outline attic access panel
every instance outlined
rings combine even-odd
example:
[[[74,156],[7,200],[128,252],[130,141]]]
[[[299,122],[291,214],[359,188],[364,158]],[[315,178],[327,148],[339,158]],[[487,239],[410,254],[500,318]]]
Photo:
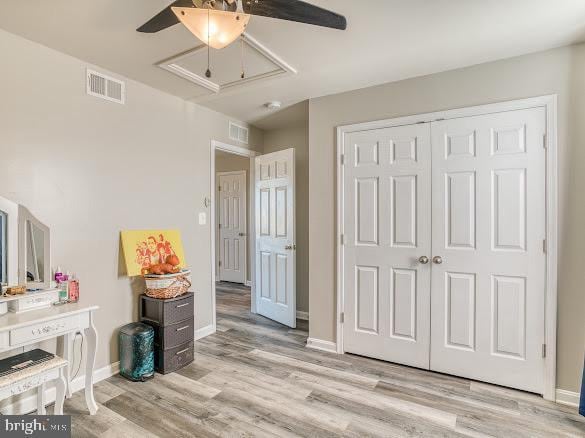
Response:
[[[242,43],[238,40],[222,50],[211,49],[211,64],[212,78],[206,78],[205,73],[207,69],[207,46],[203,44],[193,49],[168,59],[159,63],[158,66],[164,69],[214,93],[219,93],[225,90],[243,86],[250,83],[298,73],[295,69],[248,34],[244,34],[244,65],[245,77],[241,79],[242,65]]]

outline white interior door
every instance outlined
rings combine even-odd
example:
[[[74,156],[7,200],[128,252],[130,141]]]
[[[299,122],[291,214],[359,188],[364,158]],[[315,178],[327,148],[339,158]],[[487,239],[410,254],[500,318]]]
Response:
[[[294,148],[255,157],[256,247],[256,309],[259,314],[291,327],[296,327],[296,289],[295,280],[296,276],[295,237],[295,161]]]
[[[246,171],[219,173],[218,178],[219,219],[218,223],[219,231],[219,280],[244,284],[246,280],[246,232],[247,228]]]
[[[430,126],[428,123],[346,134],[344,145],[344,270],[343,275],[345,292],[343,342],[345,351],[423,368],[429,368],[430,300],[430,266],[428,262],[431,252],[431,173]]]
[[[432,123],[433,163],[433,257],[432,272],[432,324],[431,369],[534,392],[542,393],[544,327],[545,259],[543,244],[545,237],[545,153],[543,140],[546,128],[544,107],[442,121]]]

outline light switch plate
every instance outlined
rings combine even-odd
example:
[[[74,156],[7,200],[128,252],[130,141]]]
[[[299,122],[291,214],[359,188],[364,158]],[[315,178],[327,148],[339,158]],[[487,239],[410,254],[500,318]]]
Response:
[[[207,221],[206,214],[205,212],[201,212],[200,214],[199,212],[199,225],[206,225]]]

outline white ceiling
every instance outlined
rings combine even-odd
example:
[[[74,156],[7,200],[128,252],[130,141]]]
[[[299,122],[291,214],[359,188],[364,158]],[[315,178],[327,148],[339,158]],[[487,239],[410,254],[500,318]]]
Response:
[[[255,122],[270,114],[263,104],[272,100],[282,101],[285,107],[306,99],[524,54],[581,41],[585,36],[585,0],[310,0],[315,4],[343,14],[348,18],[348,30],[344,32],[252,16],[248,32],[275,53],[299,71],[297,75],[275,79],[203,98],[203,105],[246,121]],[[195,85],[155,66],[158,62],[199,45],[192,35],[180,25],[156,34],[140,34],[134,30],[169,3],[164,0],[0,0],[0,28],[186,99],[192,99],[198,92]]]

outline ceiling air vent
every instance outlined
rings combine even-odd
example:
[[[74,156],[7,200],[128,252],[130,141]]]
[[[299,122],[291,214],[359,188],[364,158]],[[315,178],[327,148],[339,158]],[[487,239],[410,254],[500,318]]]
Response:
[[[229,124],[229,136],[231,140],[237,141],[248,145],[249,137],[249,129],[245,127],[236,124],[230,121]]]
[[[96,97],[101,98],[106,100],[123,104],[125,103],[125,83],[116,79],[95,71],[88,69],[87,72],[87,94]]]

